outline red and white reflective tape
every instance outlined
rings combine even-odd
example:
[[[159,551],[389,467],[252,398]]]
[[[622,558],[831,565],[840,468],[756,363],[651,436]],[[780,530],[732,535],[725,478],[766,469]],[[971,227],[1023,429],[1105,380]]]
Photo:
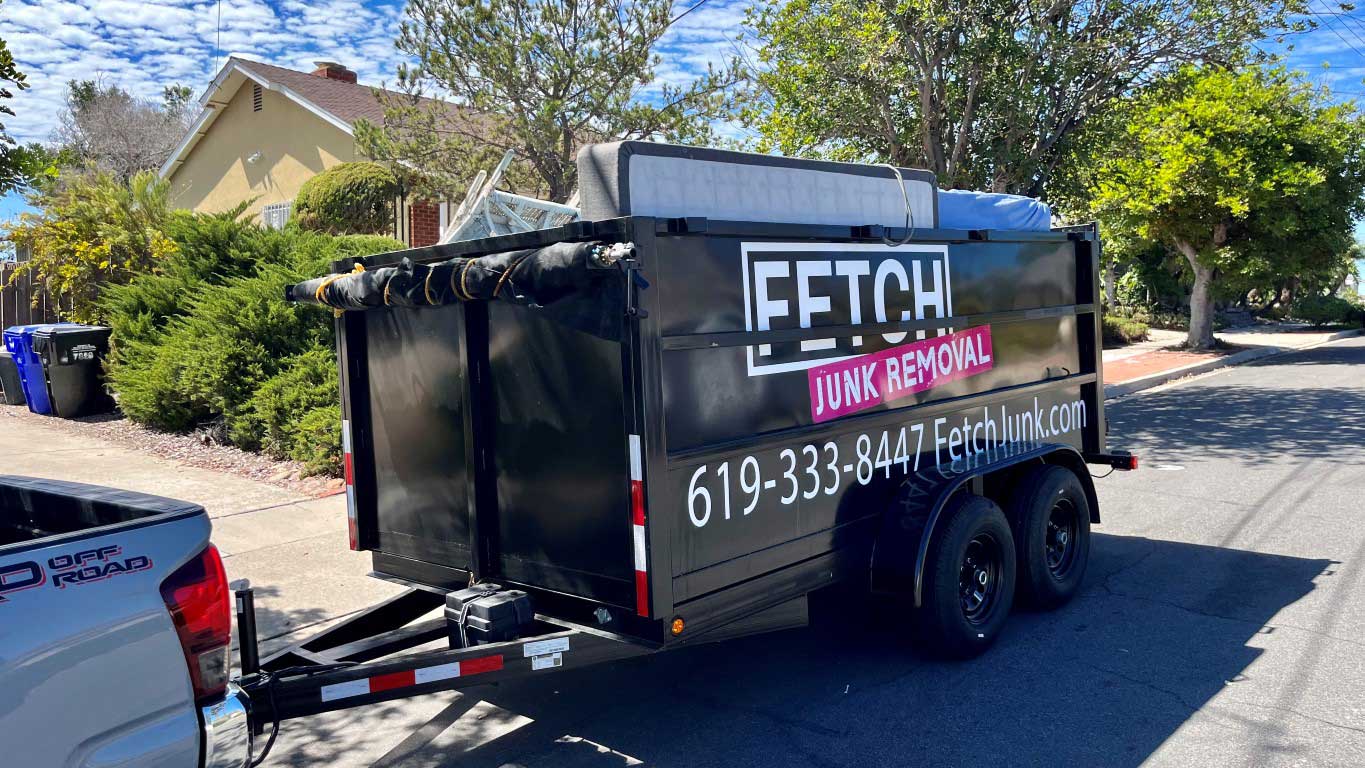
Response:
[[[376,694],[381,692],[503,669],[503,655],[494,655],[411,670],[407,670],[336,684],[323,686],[320,690],[322,702],[326,702],[353,697]]]
[[[645,508],[641,446],[640,435],[630,434],[629,438],[630,490],[633,531],[634,560],[637,614],[644,617],[649,617],[649,598],[646,537],[645,528]]]
[[[343,419],[342,424],[343,456],[343,462],[348,524],[349,548],[353,550],[359,550],[357,510],[354,484],[354,473],[352,449],[351,427],[349,419]]]

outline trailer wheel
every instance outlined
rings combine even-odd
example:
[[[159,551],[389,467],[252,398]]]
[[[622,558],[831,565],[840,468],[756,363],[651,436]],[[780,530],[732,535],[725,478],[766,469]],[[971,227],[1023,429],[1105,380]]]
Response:
[[[1079,591],[1088,564],[1091,510],[1083,485],[1074,472],[1062,466],[1041,466],[1033,469],[1021,479],[1013,493],[1010,518],[1016,529],[1016,548],[1018,555],[1018,583],[1021,598],[1034,607],[1049,609],[1065,604]]]
[[[930,543],[921,597],[921,605],[916,614],[918,633],[931,651],[943,656],[969,658],[981,654],[995,641],[1008,617],[1013,601],[1016,571],[1014,543],[1008,523],[1000,507],[986,497],[963,493],[955,498],[944,511],[945,517]]]

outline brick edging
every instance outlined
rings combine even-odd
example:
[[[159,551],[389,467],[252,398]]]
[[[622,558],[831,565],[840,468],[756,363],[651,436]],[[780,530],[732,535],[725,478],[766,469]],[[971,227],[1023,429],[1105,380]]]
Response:
[[[1175,380],[1245,363],[1255,360],[1287,352],[1302,351],[1345,338],[1356,336],[1362,333],[1362,329],[1350,329],[1335,333],[1322,341],[1302,347],[1265,347],[1247,350],[1215,359],[1193,363],[1121,383],[1105,385],[1104,391],[1105,401],[1125,396],[1156,387]]]

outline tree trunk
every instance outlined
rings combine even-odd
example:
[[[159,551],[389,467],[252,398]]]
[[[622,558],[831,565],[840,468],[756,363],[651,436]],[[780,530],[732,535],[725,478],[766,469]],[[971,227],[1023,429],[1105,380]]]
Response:
[[[1209,349],[1214,345],[1213,328],[1213,309],[1210,292],[1214,269],[1201,263],[1193,246],[1184,240],[1176,240],[1177,249],[1186,257],[1194,275],[1194,283],[1190,299],[1190,321],[1186,344],[1191,349]]]
[[[1116,306],[1115,284],[1115,276],[1113,263],[1111,261],[1105,265],[1103,276],[1103,286],[1105,298],[1108,307],[1112,307]]]

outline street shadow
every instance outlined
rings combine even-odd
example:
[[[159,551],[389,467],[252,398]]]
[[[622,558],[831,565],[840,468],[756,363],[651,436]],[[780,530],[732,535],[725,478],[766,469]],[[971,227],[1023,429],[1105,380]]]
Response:
[[[1085,590],[1071,605],[1051,613],[1016,612],[1000,643],[979,660],[940,662],[915,654],[900,623],[883,619],[898,607],[845,593],[826,594],[813,607],[812,627],[680,650],[445,695],[419,721],[395,703],[287,725],[274,765],[330,765],[354,747],[354,729],[407,736],[371,765],[434,768],[657,765],[661,766],[1070,765],[1138,766],[1210,699],[1244,679],[1262,650],[1248,644],[1255,636],[1273,633],[1272,617],[1313,590],[1317,578],[1330,578],[1332,562],[1141,538],[1095,535]]]
[[[1122,446],[1140,454],[1157,455],[1165,462],[1202,458],[1230,459],[1244,465],[1269,465],[1283,462],[1286,458],[1302,461],[1317,457],[1340,457],[1343,448],[1365,445],[1365,388],[1302,386],[1305,377],[1293,375],[1293,370],[1308,366],[1344,366],[1365,364],[1365,347],[1357,345],[1335,345],[1275,357],[1251,367],[1270,375],[1265,383],[1247,384],[1244,377],[1237,385],[1214,378],[1194,386],[1180,387],[1120,400],[1106,408],[1111,431],[1111,443],[1122,437]],[[1277,387],[1276,377],[1292,383]]]

